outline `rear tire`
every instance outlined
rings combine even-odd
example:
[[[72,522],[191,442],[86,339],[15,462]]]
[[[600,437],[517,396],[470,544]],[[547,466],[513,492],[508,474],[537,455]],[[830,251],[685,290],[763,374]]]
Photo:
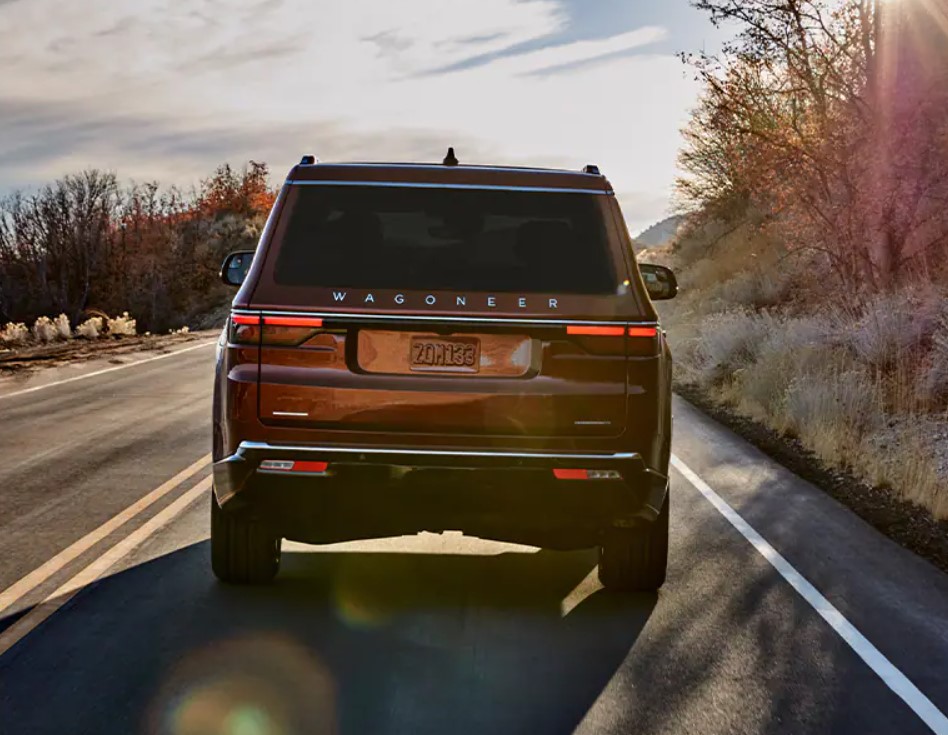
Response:
[[[598,576],[605,589],[620,591],[654,591],[660,588],[666,579],[669,533],[669,501],[667,493],[665,501],[657,519],[651,524],[634,529],[614,528],[607,531],[599,550]]]
[[[216,577],[225,583],[238,584],[262,584],[272,581],[279,570],[281,538],[262,525],[235,515],[226,513],[220,508],[213,493],[211,497],[211,566]]]

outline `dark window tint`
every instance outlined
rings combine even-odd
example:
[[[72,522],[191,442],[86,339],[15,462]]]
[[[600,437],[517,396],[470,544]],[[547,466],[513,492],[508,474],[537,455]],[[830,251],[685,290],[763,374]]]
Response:
[[[600,195],[499,190],[373,186],[294,185],[282,217],[287,218],[278,250],[275,272],[276,284],[298,286],[603,294],[616,292],[617,281],[611,260]]]

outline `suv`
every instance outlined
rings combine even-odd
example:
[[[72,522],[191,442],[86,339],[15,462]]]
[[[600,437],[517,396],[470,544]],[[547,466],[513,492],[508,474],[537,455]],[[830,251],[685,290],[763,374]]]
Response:
[[[231,253],[221,269],[224,282],[240,286],[218,349],[213,408],[214,490],[211,507],[211,562],[216,576],[230,583],[270,581],[279,568],[281,538],[317,544],[449,529],[491,539],[556,549],[599,548],[599,577],[606,588],[653,591],[664,582],[668,547],[668,468],[671,436],[670,355],[651,300],[673,297],[678,289],[671,270],[635,263],[631,241],[609,182],[593,165],[577,171],[458,165],[451,151],[443,164],[318,164],[309,155],[292,169],[273,207],[256,251]]]

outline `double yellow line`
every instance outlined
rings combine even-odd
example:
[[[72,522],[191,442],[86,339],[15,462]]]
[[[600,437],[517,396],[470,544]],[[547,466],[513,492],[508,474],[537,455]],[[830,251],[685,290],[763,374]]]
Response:
[[[196,499],[211,487],[212,477],[206,477],[129,535],[114,544],[0,634],[0,655],[2,655],[65,604],[79,591],[96,580],[140,544],[179,515]],[[207,454],[77,541],[0,593],[0,616],[30,592],[56,574],[77,558],[208,466],[212,455]]]

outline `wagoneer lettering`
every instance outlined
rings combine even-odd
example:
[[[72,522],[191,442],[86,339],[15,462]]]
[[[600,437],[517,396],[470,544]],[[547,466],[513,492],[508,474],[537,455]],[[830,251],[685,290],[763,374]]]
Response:
[[[242,275],[218,358],[214,400],[214,495],[211,506],[211,562],[216,575],[228,582],[266,582],[277,573],[282,538],[319,543],[429,531],[459,530],[477,536],[560,549],[599,547],[599,576],[609,589],[655,589],[664,582],[668,540],[668,468],[671,432],[670,355],[650,299],[674,297],[677,286],[668,269],[636,264],[612,187],[599,173],[467,166],[449,165],[323,164],[306,159],[288,175],[247,273],[225,261],[224,281]]]

